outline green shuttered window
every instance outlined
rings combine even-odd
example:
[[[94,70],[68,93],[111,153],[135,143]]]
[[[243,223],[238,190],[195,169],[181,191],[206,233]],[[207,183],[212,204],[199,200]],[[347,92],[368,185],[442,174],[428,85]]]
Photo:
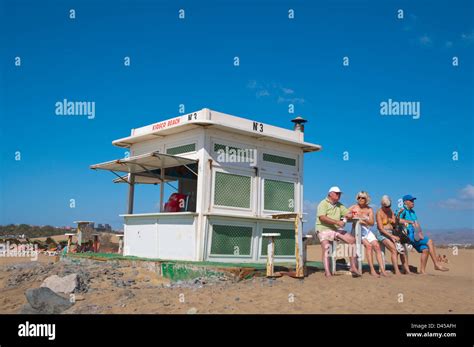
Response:
[[[292,158],[285,157],[271,154],[265,153],[263,153],[263,160],[269,162],[285,165],[292,166],[296,166],[296,160]]]
[[[194,152],[195,150],[195,143],[191,143],[193,144],[188,144],[175,147],[168,148],[166,151],[167,154],[172,155],[177,155],[183,153]]]
[[[252,233],[252,227],[224,225],[213,225],[212,232],[211,255],[222,255],[249,256],[251,251]]]
[[[285,211],[290,212],[294,211],[295,202],[294,199],[294,183],[275,180],[265,179],[264,182],[264,210]]]
[[[214,206],[215,205],[245,208],[250,208],[251,177],[220,172],[216,172],[215,177]]]

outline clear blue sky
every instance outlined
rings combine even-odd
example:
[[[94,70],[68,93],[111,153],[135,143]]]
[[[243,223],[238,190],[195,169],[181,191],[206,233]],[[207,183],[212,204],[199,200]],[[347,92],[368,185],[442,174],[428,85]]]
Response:
[[[78,219],[121,226],[120,215],[126,208],[126,186],[112,184],[113,175],[88,169],[89,165],[124,156],[124,149],[113,147],[110,141],[129,135],[131,129],[178,115],[178,104],[185,104],[187,112],[205,107],[283,127],[291,127],[288,104],[294,102],[296,114],[307,117],[306,140],[323,145],[323,151],[305,156],[305,199],[311,207],[324,197],[329,186],[338,185],[346,192],[341,201],[351,205],[358,190],[368,190],[377,206],[382,193],[397,198],[409,193],[418,197],[416,209],[423,224],[430,228],[473,227],[473,204],[474,26],[472,1],[214,1],[0,1],[0,85],[1,147],[0,224],[15,223],[70,225]],[[96,101],[96,117],[92,120],[79,116],[64,117],[55,115],[55,103],[66,98],[73,101]],[[421,118],[416,120],[408,116],[380,116],[380,102],[389,100],[421,102]],[[137,194],[138,210],[151,211],[158,195],[140,187]],[[186,20],[177,19],[180,7],[186,10]],[[124,56],[131,56],[131,67],[123,66]],[[68,18],[71,7],[77,12],[75,21]],[[288,20],[289,8],[295,9],[295,20]],[[404,20],[397,19],[397,9],[404,9]],[[459,151],[459,161],[452,161],[452,151]],[[350,66],[343,67],[343,56],[349,56]],[[453,67],[452,56],[459,56],[459,66]],[[76,209],[69,208],[69,199],[76,199]],[[240,67],[233,66],[234,56],[240,57]],[[16,56],[21,57],[21,68],[14,65]],[[343,151],[349,151],[350,160],[343,161]],[[15,151],[21,151],[21,161],[15,161]]]

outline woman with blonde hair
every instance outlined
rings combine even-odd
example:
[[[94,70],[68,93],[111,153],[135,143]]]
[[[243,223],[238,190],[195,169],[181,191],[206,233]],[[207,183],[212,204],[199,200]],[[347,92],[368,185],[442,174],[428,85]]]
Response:
[[[369,205],[370,201],[370,197],[368,193],[364,191],[360,191],[356,196],[357,203],[348,209],[352,211],[353,217],[359,217],[359,222],[361,225],[362,242],[366,250],[367,258],[370,269],[370,274],[379,277],[374,267],[372,251],[375,251],[381,275],[386,276],[385,269],[383,265],[381,250],[380,246],[374,233],[370,229],[374,224],[374,214],[372,209]]]

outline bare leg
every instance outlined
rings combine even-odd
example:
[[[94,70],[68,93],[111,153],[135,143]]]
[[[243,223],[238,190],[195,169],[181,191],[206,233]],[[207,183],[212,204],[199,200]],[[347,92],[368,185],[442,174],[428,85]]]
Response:
[[[409,268],[408,259],[406,255],[405,254],[401,254],[400,256],[403,269],[405,274],[410,274],[412,273]]]
[[[387,276],[382,259],[381,249],[378,241],[376,240],[371,243],[372,247],[375,252],[380,271],[379,271],[382,276]]]
[[[426,249],[425,248],[422,252],[420,260],[420,273],[422,274],[426,274],[426,267],[429,255],[429,251]]]
[[[373,276],[377,276],[378,278],[378,275],[374,268],[373,262],[372,245],[366,240],[362,240],[362,242],[364,245],[366,249],[367,258],[370,270],[370,274]]]
[[[329,262],[329,254],[331,250],[331,242],[327,240],[323,240],[322,242],[321,240],[322,256],[322,260],[324,267],[325,271],[325,275],[326,277],[330,277],[332,276]]]
[[[338,232],[337,237],[348,244],[355,246],[356,241],[354,237],[351,235],[347,233],[343,234],[339,233]],[[358,265],[357,263],[356,256],[351,256],[350,259],[350,270],[354,275],[354,273],[360,276],[361,274],[358,269]]]
[[[435,270],[442,271],[448,271],[450,270],[444,267],[443,267],[437,259],[436,252],[434,244],[431,239],[430,239],[427,244],[429,248],[429,253],[433,262]]]
[[[396,275],[400,275],[400,272],[398,268],[398,253],[395,246],[393,242],[388,239],[384,239],[383,242],[383,243],[387,249],[388,248],[391,254],[391,257],[392,265],[394,269],[394,274]]]

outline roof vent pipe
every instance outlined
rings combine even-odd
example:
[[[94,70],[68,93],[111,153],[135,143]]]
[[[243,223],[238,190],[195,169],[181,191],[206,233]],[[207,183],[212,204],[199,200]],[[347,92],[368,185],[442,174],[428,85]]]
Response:
[[[294,123],[294,129],[295,131],[299,131],[302,133],[304,133],[304,123],[305,123],[308,121],[306,120],[300,116],[298,116],[290,121]]]

